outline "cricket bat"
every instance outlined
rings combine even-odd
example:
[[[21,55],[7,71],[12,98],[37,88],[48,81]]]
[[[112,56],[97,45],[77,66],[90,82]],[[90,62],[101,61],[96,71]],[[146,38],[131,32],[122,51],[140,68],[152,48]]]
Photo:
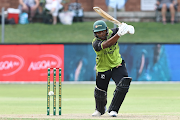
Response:
[[[93,7],[94,10],[101,16],[111,22],[119,26],[121,26],[121,22],[120,22],[114,18],[104,11],[99,7]],[[135,32],[135,30],[133,26],[132,25],[128,25],[129,29],[129,31],[127,31],[131,34],[134,34]]]
[[[119,26],[121,25],[121,22],[120,22],[107,13],[104,11],[99,7],[93,7],[94,10],[101,16],[111,22]]]

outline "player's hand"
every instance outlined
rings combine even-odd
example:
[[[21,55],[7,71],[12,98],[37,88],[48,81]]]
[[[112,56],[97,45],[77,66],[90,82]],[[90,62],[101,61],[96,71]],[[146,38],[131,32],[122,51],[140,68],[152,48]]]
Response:
[[[119,25],[119,29],[117,33],[120,37],[121,36],[124,35],[128,33],[130,28],[129,25],[125,24],[127,23],[122,23],[120,27]]]

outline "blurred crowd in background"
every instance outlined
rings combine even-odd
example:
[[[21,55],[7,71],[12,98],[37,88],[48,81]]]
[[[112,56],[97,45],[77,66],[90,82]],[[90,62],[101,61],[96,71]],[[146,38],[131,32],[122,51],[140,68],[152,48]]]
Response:
[[[6,24],[10,23],[11,24],[26,24],[36,22],[42,22],[46,24],[51,24],[55,25],[58,23],[66,24],[70,25],[74,22],[81,22],[83,21],[84,11],[84,7],[78,0],[74,1],[68,0],[18,0],[19,3],[18,8],[8,8],[6,12],[8,13],[7,18],[5,21]],[[164,25],[168,21],[166,17],[167,17],[167,14],[170,14],[170,20],[171,24],[173,24],[179,20],[176,18],[178,9],[178,1],[176,0],[150,0],[152,1],[146,0],[141,0],[141,10],[154,10],[156,13],[156,21],[160,22],[161,21]],[[104,11],[111,12],[117,10],[117,12],[124,12],[125,10],[125,6],[128,1],[129,0],[103,0],[105,1],[105,5],[108,9]],[[68,5],[68,9],[64,9],[64,5]]]

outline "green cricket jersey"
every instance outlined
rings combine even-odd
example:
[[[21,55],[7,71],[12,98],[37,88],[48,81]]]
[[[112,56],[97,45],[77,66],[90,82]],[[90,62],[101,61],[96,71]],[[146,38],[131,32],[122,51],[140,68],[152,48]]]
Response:
[[[102,43],[105,41],[97,38],[94,38],[92,42],[92,45],[94,50],[96,54],[96,68],[97,72],[104,72],[113,68],[119,65],[120,63],[121,65],[122,60],[121,56],[119,52],[119,46],[117,41],[114,45],[113,45],[110,47],[103,49]],[[118,28],[114,28],[116,29],[109,29],[109,34],[107,38],[109,39],[110,38],[116,34],[118,30]]]

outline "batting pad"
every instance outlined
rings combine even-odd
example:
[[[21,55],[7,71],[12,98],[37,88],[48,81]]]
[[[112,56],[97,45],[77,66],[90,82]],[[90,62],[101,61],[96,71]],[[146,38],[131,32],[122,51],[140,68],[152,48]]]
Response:
[[[113,98],[109,107],[108,112],[110,113],[112,111],[116,111],[118,113],[120,107],[123,102],[127,92],[128,92],[129,87],[132,80],[132,78],[130,77],[123,77],[120,81],[116,87]]]
[[[101,114],[101,115],[105,113],[105,109],[107,109],[105,107],[107,103],[107,92],[96,87],[95,88],[94,94],[96,105],[96,110],[98,110]]]

